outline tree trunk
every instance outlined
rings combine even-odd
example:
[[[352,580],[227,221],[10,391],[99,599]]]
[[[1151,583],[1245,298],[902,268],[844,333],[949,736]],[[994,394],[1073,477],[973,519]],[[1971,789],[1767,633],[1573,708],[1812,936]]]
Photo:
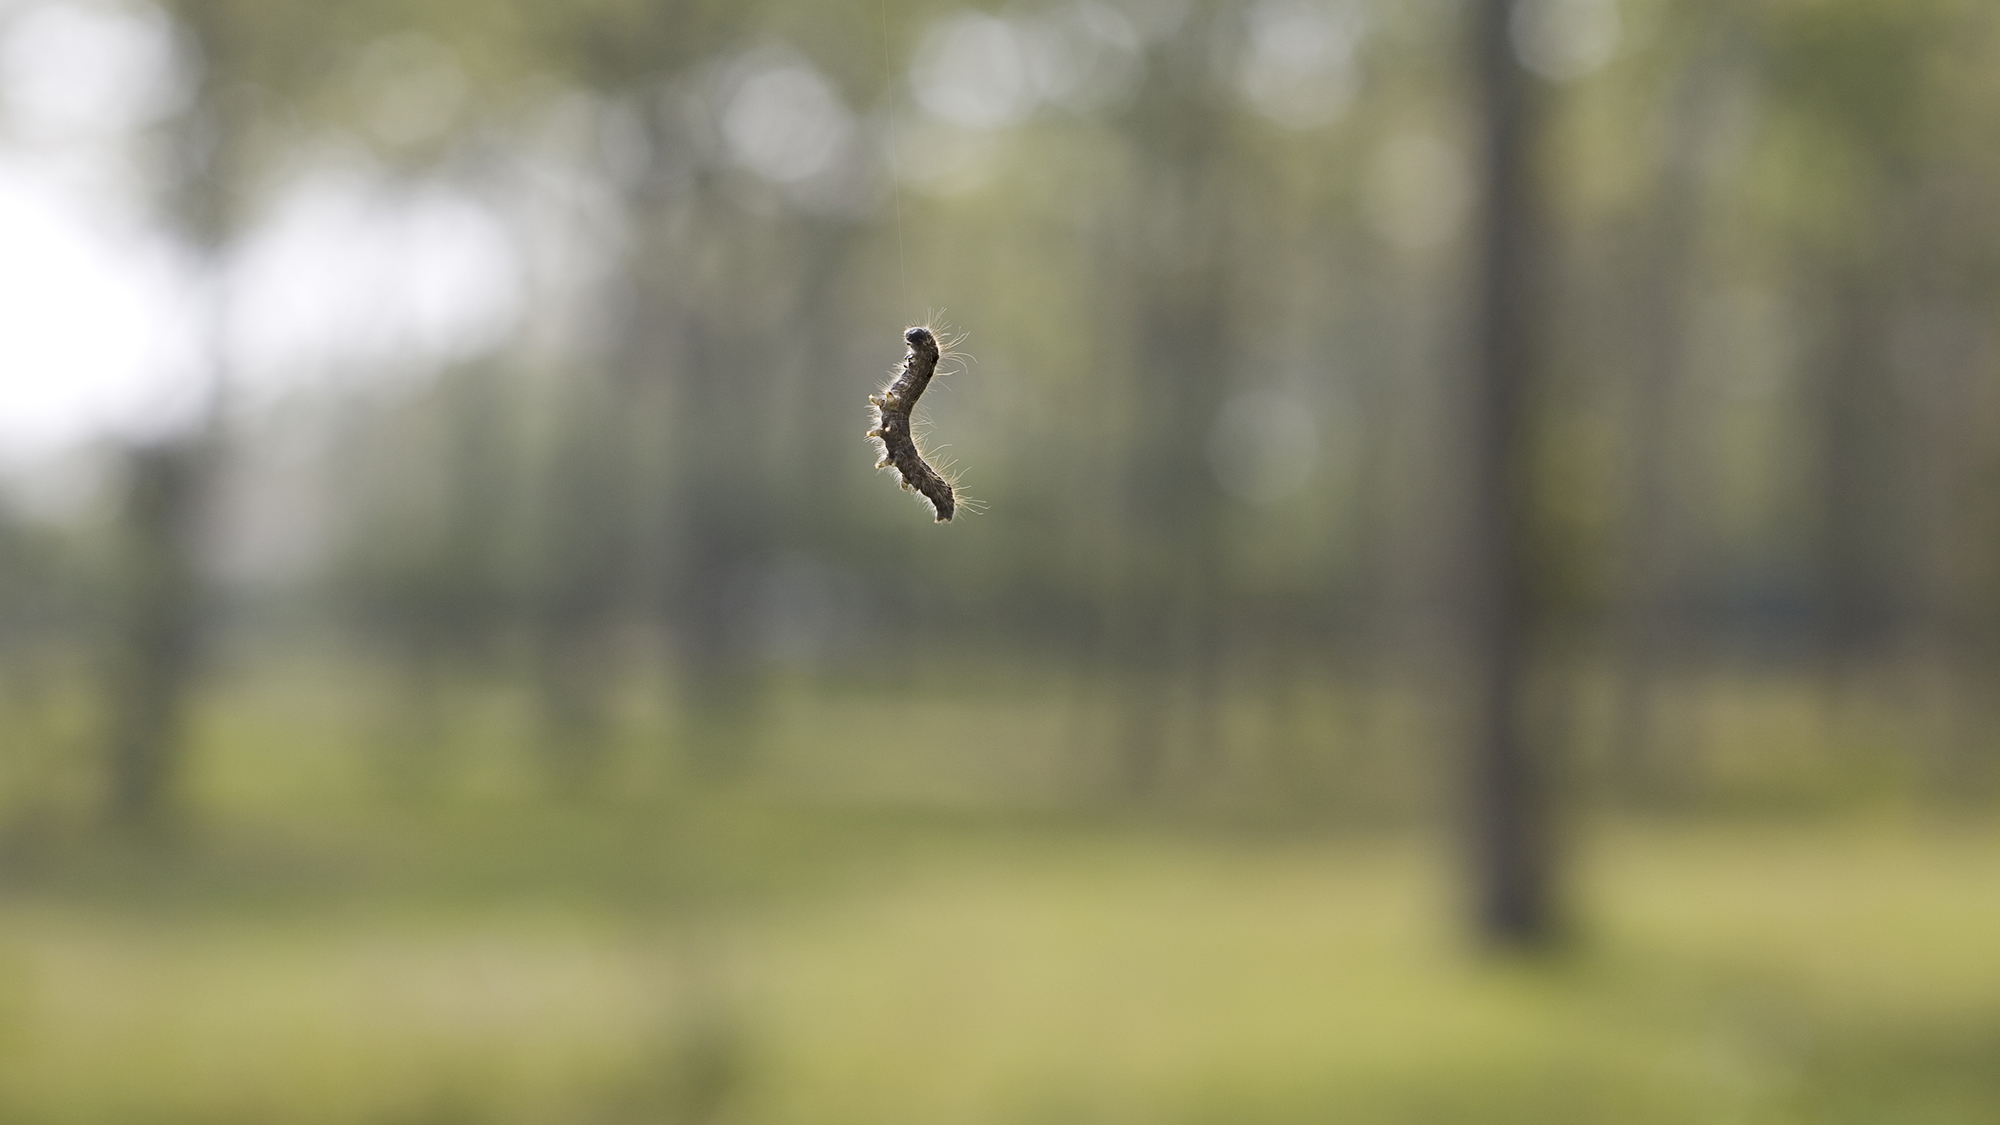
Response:
[[[185,713],[200,622],[200,594],[197,527],[206,474],[206,443],[199,434],[137,449],[130,459],[128,491],[122,516],[125,553],[116,630],[109,760],[111,816],[121,825],[138,826],[160,821],[184,740]]]
[[[1613,788],[1626,799],[1652,801],[1676,795],[1687,781],[1685,763],[1660,723],[1659,681],[1687,639],[1681,626],[1686,545],[1689,530],[1674,464],[1679,402],[1690,337],[1691,301],[1703,209],[1701,166],[1704,148],[1729,107],[1731,25],[1711,12],[1703,46],[1672,83],[1658,161],[1651,219],[1633,302],[1635,317],[1626,431],[1628,490],[1623,530],[1622,603],[1616,630],[1619,682],[1611,767]]]
[[[1485,940],[1500,946],[1531,946],[1546,943],[1554,926],[1544,768],[1527,736],[1522,718],[1535,618],[1526,554],[1531,518],[1527,456],[1527,410],[1537,369],[1541,310],[1536,273],[1542,219],[1534,169],[1536,123],[1530,82],[1511,49],[1508,0],[1482,0],[1477,10],[1475,54],[1484,154],[1472,411],[1470,585],[1475,714],[1470,766],[1470,838],[1476,921]]]

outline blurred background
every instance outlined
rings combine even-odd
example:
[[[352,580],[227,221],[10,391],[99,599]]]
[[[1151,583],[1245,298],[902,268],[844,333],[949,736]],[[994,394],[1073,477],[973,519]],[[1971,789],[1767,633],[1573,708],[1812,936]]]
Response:
[[[0,0],[0,1116],[10,1122],[1974,1122],[2000,1115],[2000,503],[2000,8],[1978,0],[569,0]],[[944,525],[874,468],[864,403],[926,320],[964,330],[969,360],[926,394],[931,446],[985,510]]]

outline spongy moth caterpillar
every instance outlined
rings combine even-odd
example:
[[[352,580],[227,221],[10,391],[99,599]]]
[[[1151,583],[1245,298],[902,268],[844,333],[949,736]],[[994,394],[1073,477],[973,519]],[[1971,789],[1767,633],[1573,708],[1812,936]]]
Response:
[[[909,327],[904,334],[908,350],[891,384],[881,394],[868,396],[877,413],[876,424],[865,435],[882,443],[882,454],[875,467],[895,469],[905,490],[915,490],[932,504],[936,522],[950,522],[958,505],[954,484],[932,467],[917,447],[912,430],[911,413],[934,375],[943,353],[936,335],[926,326]]]

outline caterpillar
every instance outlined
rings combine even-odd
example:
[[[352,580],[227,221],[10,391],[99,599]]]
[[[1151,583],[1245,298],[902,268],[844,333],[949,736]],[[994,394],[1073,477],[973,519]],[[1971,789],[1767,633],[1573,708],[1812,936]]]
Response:
[[[959,504],[954,483],[934,469],[917,447],[912,431],[911,413],[935,373],[940,360],[946,352],[930,327],[909,327],[903,335],[908,349],[892,383],[879,394],[871,394],[868,400],[878,413],[874,424],[865,437],[881,442],[882,454],[875,468],[893,468],[898,474],[902,489],[919,492],[933,507],[936,523],[951,521]]]

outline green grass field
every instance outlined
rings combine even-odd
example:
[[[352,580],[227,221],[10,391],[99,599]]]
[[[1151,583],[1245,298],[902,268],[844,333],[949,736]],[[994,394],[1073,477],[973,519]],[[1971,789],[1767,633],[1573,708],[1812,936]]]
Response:
[[[1446,851],[1417,837],[1337,839],[787,811],[751,807],[436,813],[342,837],[306,823],[210,830],[158,856],[126,847],[15,851],[0,920],[0,1120],[22,1123],[491,1122],[1594,1122],[1983,1122],[2000,1110],[2000,829],[1892,819],[1828,827],[1604,827],[1579,840],[1576,941],[1564,955],[1529,963],[1483,959],[1462,940]]]

